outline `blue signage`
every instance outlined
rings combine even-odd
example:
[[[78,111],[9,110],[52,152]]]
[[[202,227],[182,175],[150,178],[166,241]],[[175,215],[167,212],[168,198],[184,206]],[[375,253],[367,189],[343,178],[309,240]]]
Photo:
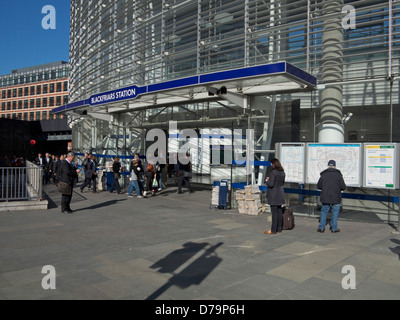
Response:
[[[131,86],[129,87],[123,88],[94,95],[93,95],[88,99],[86,100],[86,104],[93,106],[98,105],[105,103],[121,101],[127,99],[132,99],[137,97],[137,95],[143,93],[141,89],[143,89],[136,86]]]

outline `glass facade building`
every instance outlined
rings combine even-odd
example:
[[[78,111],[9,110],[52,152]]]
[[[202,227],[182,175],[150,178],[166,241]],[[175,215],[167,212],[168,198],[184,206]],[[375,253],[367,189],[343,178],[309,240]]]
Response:
[[[104,120],[101,116],[88,118],[72,116],[74,150],[81,152],[90,151],[100,154],[129,155],[137,151],[143,153],[146,147],[145,134],[148,129],[156,128],[168,129],[169,120],[177,121],[179,129],[189,127],[196,129],[216,127],[241,128],[252,127],[255,131],[256,148],[269,149],[277,141],[318,142],[318,132],[327,122],[343,126],[343,142],[400,142],[399,109],[400,3],[392,0],[328,0],[197,0],[153,0],[71,0],[69,101],[84,100],[95,94],[132,85],[142,86],[212,72],[286,61],[316,77],[318,81],[318,90],[302,93],[268,94],[274,111],[252,110],[251,120],[242,116],[242,109],[230,103],[208,102],[148,108],[144,110],[126,110],[113,114],[111,120]],[[285,137],[285,128],[292,130],[291,135]],[[260,154],[256,155],[260,160],[264,157]],[[199,173],[210,173],[199,169]],[[262,135],[267,132],[267,139]]]

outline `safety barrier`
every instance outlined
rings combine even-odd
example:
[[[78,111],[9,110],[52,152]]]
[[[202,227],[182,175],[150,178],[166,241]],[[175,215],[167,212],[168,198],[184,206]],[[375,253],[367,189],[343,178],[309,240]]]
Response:
[[[43,169],[28,161],[26,161],[26,167],[0,167],[0,201],[5,201],[38,200],[42,199],[43,173]]]

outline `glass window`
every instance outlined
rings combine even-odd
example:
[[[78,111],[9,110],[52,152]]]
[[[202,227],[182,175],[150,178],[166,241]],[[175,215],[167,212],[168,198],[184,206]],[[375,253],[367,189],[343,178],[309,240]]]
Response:
[[[40,120],[40,115],[41,113],[40,112],[36,112],[36,121]]]
[[[36,106],[37,108],[41,107],[41,99],[39,98],[37,99],[36,100]]]
[[[29,92],[29,88],[27,87],[25,87],[24,90],[24,96],[28,96]],[[22,93],[21,91],[21,95],[22,97]],[[22,88],[21,89],[22,91]]]
[[[7,102],[7,110],[11,110],[11,102],[9,102],[11,101]]]
[[[21,97],[22,97],[23,93],[23,88],[18,88],[18,96]],[[26,89],[25,87],[25,91],[26,93]]]
[[[5,111],[6,109],[6,103],[4,102],[2,102],[2,111]]]
[[[30,112],[29,115],[29,119],[30,121],[34,121],[34,112]]]
[[[59,106],[61,105],[61,96],[57,96],[56,99],[56,105]]]
[[[30,95],[35,95],[35,88],[36,87],[32,86],[30,88]]]
[[[13,97],[16,97],[17,95],[17,89],[13,89]]]
[[[61,92],[62,87],[62,83],[60,82],[58,82],[57,85],[57,90],[56,88],[57,92]]]
[[[16,110],[17,105],[15,100],[14,102],[13,100],[12,105],[12,110]]]
[[[22,109],[23,102],[24,101],[20,100],[18,102],[18,109]]]
[[[54,83],[51,83],[50,86],[50,93],[54,93],[55,87]]]
[[[28,100],[24,100],[24,108],[28,108]]]
[[[48,92],[48,86],[49,85],[45,84],[43,86],[43,94],[47,94]]]
[[[36,94],[41,94],[41,85],[38,85],[36,88]]]
[[[34,101],[34,99],[30,99],[30,108],[34,108],[35,99]]]
[[[49,106],[52,107],[54,106],[54,97],[50,97],[49,100]]]
[[[3,90],[2,93],[2,99],[5,99],[6,97],[6,90]]]
[[[43,98],[43,106],[42,104],[43,107],[47,107],[47,98]]]

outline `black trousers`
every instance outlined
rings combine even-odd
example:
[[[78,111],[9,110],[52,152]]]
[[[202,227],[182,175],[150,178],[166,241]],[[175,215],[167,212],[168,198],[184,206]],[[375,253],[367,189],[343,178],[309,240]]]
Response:
[[[277,233],[275,232],[281,232],[283,228],[283,213],[282,206],[280,205],[270,205],[271,208],[272,218],[271,232]]]
[[[62,194],[61,201],[61,212],[64,212],[66,210],[71,210],[70,205],[70,204],[72,197],[72,188],[71,190],[71,194]]]
[[[96,192],[96,175],[93,175],[92,178],[89,178],[85,177],[85,179],[84,184],[79,188],[82,190],[87,186],[91,187],[90,186],[90,184],[93,180],[93,192]]]
[[[188,177],[184,177],[184,171],[179,171],[178,182],[178,190],[179,194],[181,192],[183,183],[187,186],[189,192],[191,192],[191,190],[190,181]]]

